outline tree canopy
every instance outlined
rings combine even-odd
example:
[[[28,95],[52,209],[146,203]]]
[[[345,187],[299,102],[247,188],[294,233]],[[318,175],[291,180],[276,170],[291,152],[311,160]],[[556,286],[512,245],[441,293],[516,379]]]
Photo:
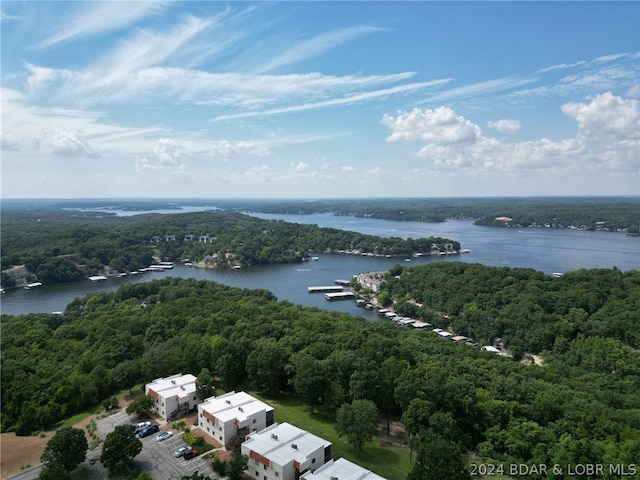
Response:
[[[142,449],[142,444],[135,432],[135,426],[130,424],[117,425],[115,429],[106,436],[100,458],[101,463],[108,469],[115,469],[130,462],[139,454]]]
[[[527,364],[438,337],[434,332],[404,327],[385,320],[370,320],[277,301],[269,291],[240,289],[211,282],[172,278],[122,286],[117,292],[99,292],[74,300],[62,315],[34,314],[17,316],[3,315],[0,320],[0,359],[2,363],[2,430],[32,433],[135,384],[181,372],[200,373],[204,367],[220,377],[226,389],[278,390],[280,395],[294,395],[322,413],[334,414],[343,403],[373,402],[377,410],[402,417],[417,441],[417,459],[425,430],[438,431],[444,445],[455,444],[461,453],[470,452],[486,461],[547,464],[584,462],[622,464],[640,464],[640,356],[637,350],[640,273],[609,269],[582,270],[556,278],[525,269],[510,269],[451,263],[401,269],[399,279],[384,280],[399,309],[398,299],[419,299],[423,303],[415,312],[431,322],[484,340],[499,335],[511,351],[520,344],[523,353],[536,344],[543,365]],[[265,359],[284,368],[260,370]],[[548,329],[553,333],[551,342],[537,340]],[[271,379],[267,382],[258,377],[263,373]]]
[[[61,466],[64,470],[68,472],[74,469],[79,465],[84,462],[88,449],[88,443],[83,430],[70,427],[61,427],[49,441],[41,457],[41,461],[47,465],[54,464]]]

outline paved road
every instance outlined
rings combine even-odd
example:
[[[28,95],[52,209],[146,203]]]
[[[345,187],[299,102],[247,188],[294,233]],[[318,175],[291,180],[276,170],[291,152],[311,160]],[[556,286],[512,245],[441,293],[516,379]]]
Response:
[[[175,431],[175,435],[171,439],[160,442],[156,441],[157,434],[141,439],[143,446],[142,451],[135,457],[134,462],[138,471],[148,471],[155,480],[181,480],[184,475],[188,476],[197,471],[201,474],[207,475],[213,480],[218,480],[219,478],[202,458],[197,457],[187,461],[182,458],[175,458],[173,452],[180,447],[187,445]],[[124,424],[136,424],[138,419],[129,415],[122,410],[114,414],[97,421],[97,431],[100,437],[104,439],[108,433],[112,432],[116,426]],[[102,449],[98,448],[88,452],[85,464],[91,480],[107,480],[109,476],[99,460]],[[36,480],[42,467],[38,466],[14,476],[9,480]],[[164,426],[161,431],[168,430]]]

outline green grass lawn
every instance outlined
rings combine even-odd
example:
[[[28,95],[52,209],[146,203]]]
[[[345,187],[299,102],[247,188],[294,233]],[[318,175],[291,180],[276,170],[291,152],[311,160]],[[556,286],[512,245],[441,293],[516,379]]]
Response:
[[[298,399],[286,396],[267,397],[251,391],[250,394],[275,407],[275,420],[279,423],[289,423],[331,442],[333,458],[337,459],[343,457],[389,480],[404,480],[411,469],[409,461],[409,449],[397,446],[381,446],[378,440],[364,445],[363,451],[358,451],[350,445],[345,437],[339,437],[335,429],[333,420],[320,413],[311,414],[309,406],[301,404]]]

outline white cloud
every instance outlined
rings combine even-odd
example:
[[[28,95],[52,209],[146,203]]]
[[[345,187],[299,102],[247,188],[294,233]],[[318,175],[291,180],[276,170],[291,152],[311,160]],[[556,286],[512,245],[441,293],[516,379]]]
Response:
[[[244,154],[261,156],[269,154],[269,149],[267,145],[263,143],[261,144],[251,141],[240,141],[233,143],[227,140],[221,140],[212,143],[210,150],[210,154],[213,158],[232,159]]]
[[[600,138],[604,136],[612,136],[621,140],[633,138],[638,139],[640,132],[640,112],[637,99],[625,99],[613,95],[610,91],[593,98],[589,104],[571,102],[563,105],[561,109],[564,113],[578,122],[579,136],[587,138]]]
[[[427,161],[432,168],[445,170],[462,168],[476,172],[487,171],[512,172],[528,170],[545,171],[556,174],[570,174],[589,170],[638,172],[640,153],[640,114],[638,108],[638,101],[614,96],[610,92],[595,97],[588,103],[568,103],[562,106],[562,111],[578,122],[578,135],[557,141],[544,138],[537,140],[509,143],[483,136],[479,127],[446,107],[430,110],[415,109],[408,113],[401,113],[394,117],[386,114],[381,122],[392,131],[386,141],[421,141],[426,143],[417,151],[417,156]]]
[[[68,157],[81,157],[96,158],[100,156],[80,134],[77,130],[66,130],[54,129],[44,131],[45,137],[45,144],[55,154]]]
[[[9,151],[10,150],[16,150],[16,151],[20,149],[21,143],[19,139],[14,134],[7,133],[0,129],[0,149]]]
[[[518,131],[521,127],[519,121],[515,119],[504,119],[496,121],[489,121],[487,125],[489,128],[493,128],[497,130],[501,133],[514,133]]]
[[[154,157],[150,159],[146,156],[137,156],[135,162],[135,168],[137,171],[150,172],[180,173],[185,171],[186,167],[182,161],[186,150],[183,145],[170,138],[162,138],[157,140],[153,150]]]
[[[111,2],[77,2],[80,9],[66,20],[56,24],[56,31],[37,44],[37,48],[47,48],[60,43],[97,35],[130,25],[147,16],[160,12],[169,2],[164,1],[128,2],[113,1]]]
[[[474,142],[482,135],[481,130],[478,126],[458,115],[452,109],[445,107],[441,107],[434,109],[423,110],[415,108],[410,112],[401,112],[395,117],[385,114],[381,122],[393,132],[386,140],[390,142],[401,140],[421,140],[436,144],[452,144]]]

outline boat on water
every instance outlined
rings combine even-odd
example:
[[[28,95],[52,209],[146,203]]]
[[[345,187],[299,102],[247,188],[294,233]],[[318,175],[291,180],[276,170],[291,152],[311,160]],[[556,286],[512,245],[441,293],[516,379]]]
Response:
[[[30,290],[30,289],[39,287],[43,285],[41,282],[33,282],[35,283],[30,283],[25,286],[24,287],[25,290]]]

